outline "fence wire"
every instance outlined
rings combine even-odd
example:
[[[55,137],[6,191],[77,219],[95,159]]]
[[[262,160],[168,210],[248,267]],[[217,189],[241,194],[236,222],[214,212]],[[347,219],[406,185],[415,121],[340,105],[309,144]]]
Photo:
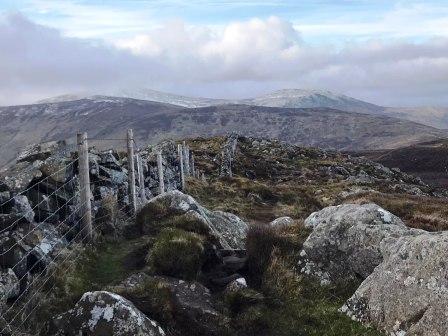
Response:
[[[87,231],[89,227],[81,225],[87,215],[86,206],[87,202],[81,202],[81,193],[86,192],[85,187],[81,187],[79,181],[79,173],[74,173],[79,167],[79,157],[74,156],[63,167],[40,179],[0,204],[0,213],[4,213],[4,208],[15,202],[18,196],[25,196],[29,198],[34,193],[32,205],[10,224],[0,230],[0,235],[11,235],[15,227],[22,224],[27,228],[19,235],[15,235],[13,243],[0,250],[0,258],[3,268],[10,269],[16,274],[20,274],[16,279],[21,288],[19,294],[2,310],[0,305],[0,335],[19,335],[43,301],[36,299],[43,289],[48,293],[54,289],[56,281],[49,287],[45,287],[58,270],[58,265],[63,265],[69,260],[76,260],[77,246],[88,242],[90,237]],[[148,162],[143,159],[144,150],[135,140],[131,143],[135,148],[133,161],[136,165],[135,181],[139,188],[135,188],[136,210],[140,209],[148,202],[145,189],[145,180],[142,163],[147,167]],[[118,195],[114,194],[116,205],[114,209],[116,217],[125,215],[127,219],[135,218],[136,212],[132,207],[131,201],[132,197],[128,189],[128,201],[119,202]],[[126,154],[127,151],[127,139],[112,139],[88,138],[105,149],[105,143],[112,141],[115,145],[112,150],[117,153],[117,146]],[[38,232],[40,236],[40,244],[46,241],[50,246],[50,250],[46,253],[38,244],[28,250],[24,248],[30,236]],[[92,215],[93,221],[92,225],[93,229],[98,230],[112,219],[110,213],[100,216],[97,210]],[[90,178],[91,197],[94,188],[102,186],[102,179],[97,180]],[[18,249],[22,252],[15,260],[12,266],[6,259]],[[94,146],[93,152],[99,155],[112,149],[96,151]],[[61,174],[64,174],[64,182],[59,182]],[[26,263],[26,271],[19,270]],[[69,267],[75,267],[76,263],[72,263]],[[33,220],[29,220],[29,216],[33,216]],[[119,140],[119,146],[116,145]]]

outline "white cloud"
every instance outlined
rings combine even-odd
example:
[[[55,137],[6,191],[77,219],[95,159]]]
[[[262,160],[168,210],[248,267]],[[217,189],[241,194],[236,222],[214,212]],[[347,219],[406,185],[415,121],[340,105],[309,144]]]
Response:
[[[53,95],[81,91],[105,91],[119,87],[145,87],[195,95],[222,97],[246,97],[270,90],[288,87],[309,88],[322,88],[341,92],[381,104],[409,105],[414,104],[448,104],[448,98],[445,93],[448,89],[448,38],[437,38],[420,42],[371,40],[334,47],[330,45],[313,46],[306,43],[306,38],[289,22],[275,17],[234,22],[222,27],[189,25],[182,21],[172,21],[131,38],[118,40],[114,46],[93,40],[65,37],[59,31],[35,24],[21,16],[12,16],[0,24],[0,104],[20,103]]]

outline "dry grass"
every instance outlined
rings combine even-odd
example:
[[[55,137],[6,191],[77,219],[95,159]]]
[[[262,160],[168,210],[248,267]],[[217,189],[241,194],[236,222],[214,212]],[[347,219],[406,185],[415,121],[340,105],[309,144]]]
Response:
[[[355,203],[359,204],[374,203],[382,207],[404,220],[407,225],[414,228],[423,229],[429,231],[437,231],[448,230],[448,200],[440,198],[415,196],[402,194],[368,193],[347,197],[343,203]]]

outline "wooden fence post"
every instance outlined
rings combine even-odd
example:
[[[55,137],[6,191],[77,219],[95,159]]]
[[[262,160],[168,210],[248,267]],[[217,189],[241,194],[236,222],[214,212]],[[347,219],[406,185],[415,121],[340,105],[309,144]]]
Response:
[[[164,193],[165,192],[164,179],[163,165],[162,158],[162,152],[158,152],[157,155],[158,177],[159,175],[159,188],[160,194]]]
[[[90,187],[89,164],[88,149],[87,134],[86,132],[77,134],[78,155],[79,159],[79,176],[80,190],[81,208],[83,212],[82,216],[81,225],[81,231],[85,231],[82,235],[89,240],[93,237],[92,226],[91,201],[90,197],[91,195]]]
[[[191,174],[194,178],[196,178],[195,165],[194,156],[195,155],[191,153],[190,156],[190,162],[191,160],[190,164]]]
[[[132,213],[135,214],[137,210],[136,198],[135,177],[134,154],[134,147],[133,130],[128,128],[127,135],[127,145],[128,167],[128,173],[129,195],[129,199]]]
[[[146,202],[146,198],[144,181],[143,170],[141,158],[139,154],[138,153],[136,157],[137,163],[137,171],[139,183],[140,202],[142,207]]]
[[[190,176],[189,158],[189,153],[188,148],[185,141],[183,141],[183,150],[184,160],[183,158],[184,166],[184,172],[186,176]]]
[[[180,174],[181,190],[184,190],[185,188],[185,182],[184,169],[183,154],[182,149],[182,145],[180,144],[178,144],[178,153],[180,169]]]

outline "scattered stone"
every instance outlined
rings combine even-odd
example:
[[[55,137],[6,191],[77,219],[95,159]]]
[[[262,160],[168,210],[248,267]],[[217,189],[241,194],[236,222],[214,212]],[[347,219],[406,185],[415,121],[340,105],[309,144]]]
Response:
[[[278,228],[288,227],[294,224],[294,220],[290,217],[286,216],[282,217],[280,217],[274,220],[269,224],[271,227]]]

